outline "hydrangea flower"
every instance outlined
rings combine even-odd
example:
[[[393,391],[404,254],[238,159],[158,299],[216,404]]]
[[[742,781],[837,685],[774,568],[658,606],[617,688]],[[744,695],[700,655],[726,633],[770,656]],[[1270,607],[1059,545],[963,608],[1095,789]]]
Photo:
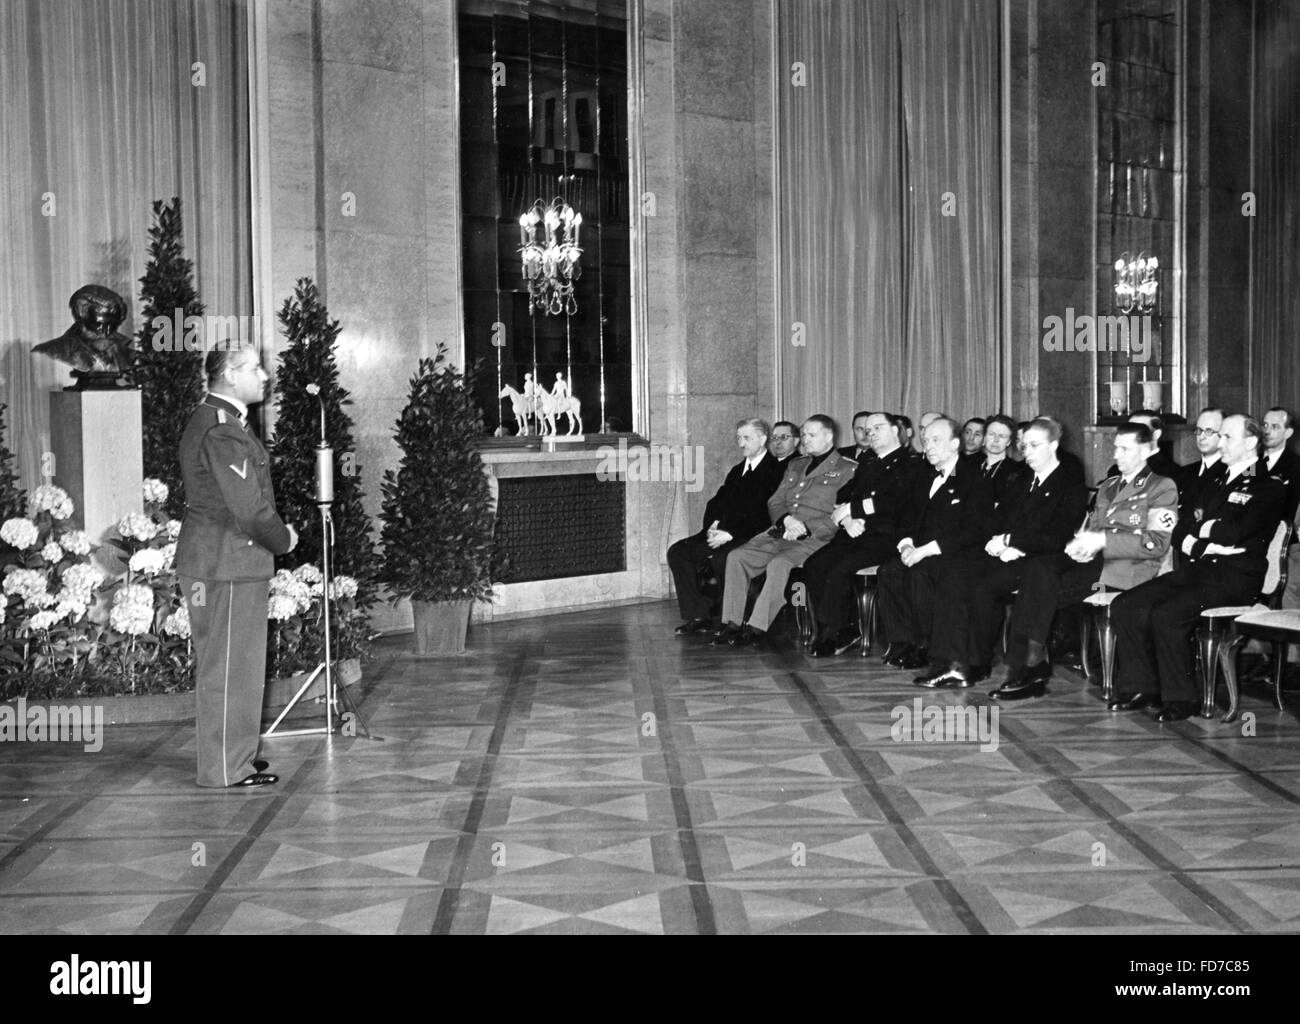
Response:
[[[182,521],[175,519],[169,519],[165,527],[167,536],[170,542],[178,539],[182,526]]]
[[[128,563],[129,570],[149,576],[155,575],[162,571],[165,565],[166,557],[162,549],[146,548],[133,553]]]
[[[191,635],[191,623],[187,605],[183,602],[177,609],[165,618],[161,628],[165,634],[188,639]]]
[[[349,576],[341,575],[331,580],[330,591],[330,597],[334,600],[355,598],[358,590],[357,580]]]
[[[322,575],[320,571],[314,564],[308,563],[304,563],[293,570],[293,576],[297,579],[309,585],[321,583]]]
[[[153,601],[153,593],[150,587],[139,584],[130,584],[119,589],[115,596],[110,616],[110,626],[116,631],[138,636],[147,633],[152,625],[154,616]]]
[[[39,531],[36,525],[30,519],[18,517],[6,520],[0,527],[0,540],[21,551],[31,547],[36,544],[39,537]]]
[[[64,556],[64,552],[60,545],[54,541],[48,541],[41,551],[41,555],[44,560],[51,563],[56,563],[62,560]]]
[[[17,594],[24,603],[41,607],[45,606],[43,598],[49,597],[46,576],[41,571],[26,569],[13,569],[5,577],[3,583],[3,592],[8,595]]]
[[[143,499],[146,504],[163,504],[169,499],[169,488],[161,481],[155,478],[146,478],[142,484]]]
[[[91,603],[94,590],[104,582],[105,574],[96,566],[87,562],[66,567],[61,576],[61,590],[58,596],[59,601],[67,601],[87,605]]]
[[[27,627],[30,632],[45,631],[62,619],[62,614],[56,610],[46,610],[35,613],[27,622]]]
[[[74,510],[74,504],[65,490],[51,484],[44,484],[37,487],[29,497],[29,513],[34,515],[42,511],[48,511],[53,519],[64,520],[70,517]]]
[[[130,512],[118,523],[118,530],[122,537],[138,539],[142,541],[148,541],[157,535],[159,528],[152,518],[141,513],[135,512]]]
[[[60,537],[58,542],[66,553],[76,556],[84,556],[90,553],[92,546],[88,535],[85,531],[76,530],[66,532]]]

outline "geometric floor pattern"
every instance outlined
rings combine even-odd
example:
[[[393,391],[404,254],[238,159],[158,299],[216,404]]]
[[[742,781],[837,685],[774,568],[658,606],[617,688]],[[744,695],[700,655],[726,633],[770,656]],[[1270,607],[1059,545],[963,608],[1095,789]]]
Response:
[[[738,652],[674,638],[675,604],[658,602],[475,626],[464,658],[416,659],[404,637],[381,641],[358,694],[374,738],[281,737],[262,744],[281,784],[252,792],[207,792],[193,786],[193,723],[113,727],[96,754],[70,744],[0,744],[0,932],[77,934],[950,933],[1259,933],[1300,931],[1300,734],[1294,692],[1280,713],[1261,690],[1242,696],[1250,725],[1199,719],[1162,727],[1145,714],[1108,715],[1093,686],[1059,671],[1045,698],[999,709],[994,743],[954,733],[957,713],[993,725],[988,683],[968,691],[918,695],[910,676],[856,655],[813,661],[789,646],[764,653]],[[893,727],[918,710],[925,721],[948,713],[946,735]]]

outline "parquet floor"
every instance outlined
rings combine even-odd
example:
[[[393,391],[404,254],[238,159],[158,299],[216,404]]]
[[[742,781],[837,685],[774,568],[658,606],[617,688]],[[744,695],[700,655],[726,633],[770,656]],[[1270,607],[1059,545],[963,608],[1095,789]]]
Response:
[[[1000,710],[995,744],[893,737],[895,718],[934,705],[990,706],[987,684],[962,693],[924,693],[874,658],[807,659],[789,647],[769,653],[737,652],[672,637],[676,608],[666,601],[474,627],[466,658],[418,661],[403,637],[383,641],[363,685],[363,711],[378,739],[277,738],[263,744],[281,785],[253,792],[206,792],[193,787],[193,724],[115,728],[98,754],[70,744],[0,743],[0,933],[317,933],[1288,932],[1300,929],[1300,733],[1294,692],[1283,714],[1258,690],[1244,696],[1254,731],[1200,719],[1162,728],[1144,714],[1112,716],[1079,677],[1060,672],[1046,698]]]

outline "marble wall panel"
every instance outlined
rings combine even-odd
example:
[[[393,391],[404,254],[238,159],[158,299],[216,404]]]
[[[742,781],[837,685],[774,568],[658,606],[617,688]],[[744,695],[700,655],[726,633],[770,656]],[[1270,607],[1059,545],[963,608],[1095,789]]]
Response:
[[[756,157],[752,124],[698,114],[681,114],[680,119],[680,149],[678,163],[683,188],[682,223],[685,256],[689,258],[703,254],[754,255],[756,245],[754,170]]]
[[[679,0],[674,6],[675,38],[689,40],[689,46],[680,47],[680,58],[676,61],[677,103],[680,111],[751,121],[754,115],[754,70],[755,56],[753,22],[754,0],[711,0],[707,4],[692,0]],[[761,56],[767,59],[765,48]]]
[[[420,0],[321,0],[322,22],[321,29],[323,57],[328,62],[334,61],[399,71],[420,72],[423,60],[422,47],[423,12]]]

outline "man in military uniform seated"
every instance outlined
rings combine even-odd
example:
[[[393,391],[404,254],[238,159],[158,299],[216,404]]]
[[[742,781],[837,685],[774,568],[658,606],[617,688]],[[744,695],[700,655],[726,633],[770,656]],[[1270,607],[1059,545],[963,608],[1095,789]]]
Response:
[[[954,652],[946,666],[932,660],[930,672],[914,680],[916,685],[928,688],[969,686],[990,675],[992,653],[1003,615],[1002,599],[1018,588],[1032,558],[1058,556],[1085,518],[1088,489],[1057,459],[1062,427],[1054,418],[1038,417],[1023,430],[1025,462],[1029,472],[1014,485],[995,517],[995,533],[988,539],[983,552],[957,561],[940,579],[940,599],[949,607],[937,618],[931,640],[935,651]]]
[[[821,414],[810,417],[801,428],[801,443],[805,454],[790,461],[781,484],[767,503],[772,528],[730,552],[727,559],[722,612],[723,626],[711,642],[736,647],[760,645],[785,600],[786,585],[790,572],[832,539],[837,528],[831,517],[839,490],[851,479],[857,465],[834,450],[834,427],[832,419]],[[767,576],[748,619],[744,621],[749,581],[764,571]]]
[[[901,445],[898,424],[884,413],[870,413],[866,421],[866,434],[874,457],[859,460],[852,480],[839,491],[831,518],[839,528],[830,542],[810,557],[790,579],[805,583],[807,600],[820,631],[810,652],[814,658],[842,654],[853,648],[862,638],[853,617],[853,579],[861,568],[880,564],[892,554],[903,512],[909,483],[915,464]]]
[[[176,566],[191,620],[196,669],[197,784],[203,787],[260,786],[278,782],[258,753],[266,664],[268,593],[276,556],[290,552],[297,543],[297,532],[277,515],[266,449],[247,427],[248,406],[261,402],[267,377],[254,348],[209,351],[205,364],[209,393],[191,415],[181,439],[179,453],[187,506],[177,543]]]
[[[668,549],[667,559],[673,578],[683,622],[676,630],[677,636],[708,632],[712,627],[714,596],[705,592],[700,580],[701,571],[709,566],[718,582],[724,580],[727,554],[768,527],[767,501],[782,480],[783,470],[766,446],[770,429],[761,419],[747,419],[737,423],[735,438],[742,460],[730,469],[721,487],[706,506],[701,530],[696,534],[678,541]]]
[[[1226,472],[1226,467],[1221,459],[1220,438],[1225,411],[1217,407],[1207,407],[1198,414],[1194,430],[1194,435],[1199,457],[1196,461],[1180,466],[1174,477],[1179,493],[1179,517],[1189,514],[1196,502],[1199,489],[1203,486],[1216,486]]]
[[[1249,415],[1229,415],[1224,421],[1221,435],[1223,459],[1228,471],[1217,486],[1202,488],[1190,515],[1180,519],[1172,540],[1187,562],[1174,571],[1151,580],[1117,597],[1110,612],[1116,627],[1116,698],[1107,707],[1113,711],[1131,711],[1162,703],[1156,720],[1163,723],[1184,720],[1196,711],[1197,688],[1193,678],[1189,636],[1202,610],[1211,606],[1247,604],[1257,599],[1266,571],[1266,551],[1283,515],[1284,488],[1258,468],[1263,436],[1261,425]]]
[[[1147,461],[1156,450],[1151,433],[1143,423],[1129,423],[1118,427],[1113,450],[1119,473],[1103,482],[1087,523],[1058,556],[1028,559],[1012,611],[1007,658],[1008,674],[1002,685],[991,694],[1002,701],[1041,696],[1052,673],[1045,650],[1052,619],[1058,608],[1076,604],[1089,595],[1098,581],[1107,588],[1128,590],[1156,576],[1177,522],[1177,489],[1173,482],[1150,471]]]
[[[1127,422],[1145,424],[1151,431],[1157,450],[1148,461],[1148,466],[1155,474],[1178,481],[1181,466],[1166,454],[1162,446],[1164,421],[1162,416],[1153,411],[1144,409],[1131,413]],[[1107,472],[1107,478],[1113,477],[1118,471],[1118,466],[1112,465]]]
[[[946,650],[930,646],[930,638],[936,634],[935,617],[949,614],[949,608],[934,599],[946,571],[965,556],[976,552],[993,527],[993,491],[991,483],[974,463],[959,456],[961,441],[955,421],[943,415],[929,423],[922,436],[926,467],[911,475],[907,500],[907,517],[891,558],[881,566],[878,577],[878,597],[884,634],[890,642],[885,663],[908,669],[926,667],[932,659],[946,670],[953,659],[964,658],[964,649]]]

